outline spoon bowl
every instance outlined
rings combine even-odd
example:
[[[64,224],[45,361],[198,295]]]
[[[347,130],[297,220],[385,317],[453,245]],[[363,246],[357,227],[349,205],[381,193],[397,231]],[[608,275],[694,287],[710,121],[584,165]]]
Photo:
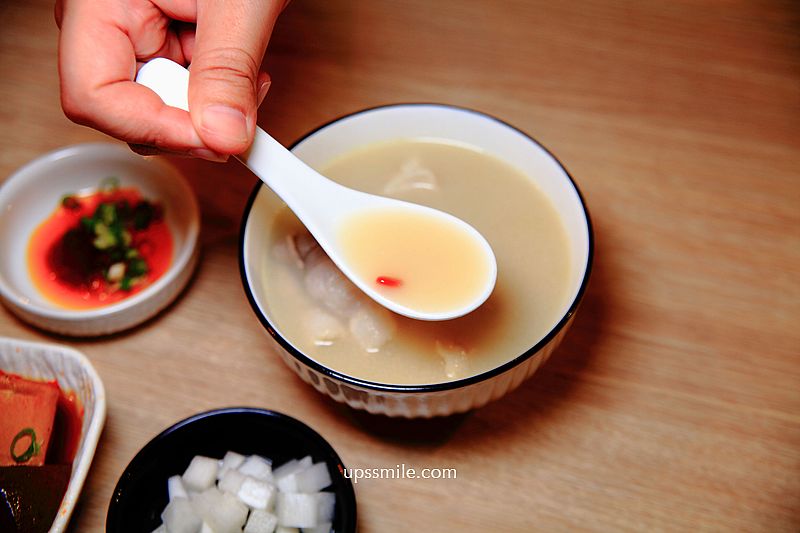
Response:
[[[493,292],[497,274],[496,259],[489,243],[475,228],[453,215],[417,204],[365,193],[341,185],[323,176],[303,162],[258,126],[250,149],[236,157],[277,194],[297,216],[344,275],[373,300],[392,311],[419,320],[446,320],[463,316],[480,306]],[[139,71],[136,81],[157,93],[165,104],[188,111],[189,70],[170,60],[159,57],[147,63]],[[362,268],[353,257],[396,257],[400,263],[400,272],[371,272]],[[383,232],[368,239],[348,239],[355,229],[368,229],[381,227]],[[393,216],[392,221],[380,220],[387,212]],[[407,246],[400,250],[400,243]]]

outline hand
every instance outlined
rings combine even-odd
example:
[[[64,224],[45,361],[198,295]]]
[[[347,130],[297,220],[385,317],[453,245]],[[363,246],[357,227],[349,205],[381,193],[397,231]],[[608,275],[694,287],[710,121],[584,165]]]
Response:
[[[68,118],[80,124],[92,127],[129,143],[136,152],[149,154],[160,152],[178,153],[219,161],[246,150],[253,140],[257,107],[263,99],[269,86],[269,77],[260,67],[273,26],[285,2],[281,0],[56,0],[55,19],[61,31],[59,46],[59,66],[62,107]],[[138,66],[154,57],[165,57],[184,65],[191,63],[189,102],[191,113],[167,106],[149,89],[134,82]]]

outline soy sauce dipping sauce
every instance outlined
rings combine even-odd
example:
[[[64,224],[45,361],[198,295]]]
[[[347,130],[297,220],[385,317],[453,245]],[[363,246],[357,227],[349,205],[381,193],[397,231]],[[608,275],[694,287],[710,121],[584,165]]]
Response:
[[[60,307],[71,309],[91,309],[116,303],[142,290],[166,272],[172,260],[173,246],[171,234],[164,219],[161,206],[144,198],[137,189],[118,187],[113,181],[88,194],[65,196],[55,210],[32,234],[28,248],[28,268],[35,286],[46,299]]]

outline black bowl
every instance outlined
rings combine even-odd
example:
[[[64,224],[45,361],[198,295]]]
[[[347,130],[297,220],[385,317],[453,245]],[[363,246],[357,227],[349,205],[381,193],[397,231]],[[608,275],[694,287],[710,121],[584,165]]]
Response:
[[[226,408],[198,414],[179,422],[161,433],[140,450],[124,471],[117,484],[110,503],[106,523],[106,531],[110,533],[149,533],[161,524],[160,515],[168,502],[167,479],[174,475],[183,473],[194,456],[199,455],[221,458],[230,450],[246,455],[257,454],[272,459],[277,466],[290,459],[310,455],[315,462],[326,461],[333,483],[327,490],[336,493],[336,508],[332,528],[338,533],[353,533],[356,529],[356,501],[352,482],[344,476],[344,466],[338,455],[326,440],[302,422],[281,413],[255,408]]]

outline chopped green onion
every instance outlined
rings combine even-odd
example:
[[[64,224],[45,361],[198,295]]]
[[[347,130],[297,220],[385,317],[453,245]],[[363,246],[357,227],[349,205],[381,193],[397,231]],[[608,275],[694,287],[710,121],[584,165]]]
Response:
[[[114,195],[96,205],[91,216],[81,216],[80,225],[75,231],[83,238],[91,242],[94,249],[94,260],[98,262],[95,273],[101,275],[104,280],[116,289],[129,290],[142,280],[149,271],[148,265],[134,245],[135,231],[147,229],[153,222],[161,219],[162,215],[161,207],[141,198],[134,203],[124,198],[118,198]],[[98,188],[98,192],[111,193],[120,187],[117,177],[108,177],[101,182]],[[62,199],[62,205],[82,207],[74,195],[65,195]]]
[[[33,428],[28,427],[21,430],[12,440],[10,450],[12,459],[17,463],[23,463],[29,461],[34,456],[38,455],[41,449],[42,443],[38,443],[36,439],[36,434]],[[15,450],[17,442],[26,436],[30,438],[30,445],[22,454],[18,455],[16,454]]]
[[[82,216],[80,221],[83,228],[90,232],[94,232],[95,219],[92,217],[88,217],[84,216],[83,218]]]
[[[147,273],[148,270],[146,262],[140,258],[133,258],[128,264],[127,273],[132,277],[137,277]]]
[[[101,203],[98,207],[100,218],[105,225],[110,225],[114,223],[117,219],[117,215],[115,205],[108,203]]]
[[[93,242],[94,247],[100,250],[106,250],[115,246],[119,243],[107,225],[98,222],[94,227],[94,232],[96,236]]]

